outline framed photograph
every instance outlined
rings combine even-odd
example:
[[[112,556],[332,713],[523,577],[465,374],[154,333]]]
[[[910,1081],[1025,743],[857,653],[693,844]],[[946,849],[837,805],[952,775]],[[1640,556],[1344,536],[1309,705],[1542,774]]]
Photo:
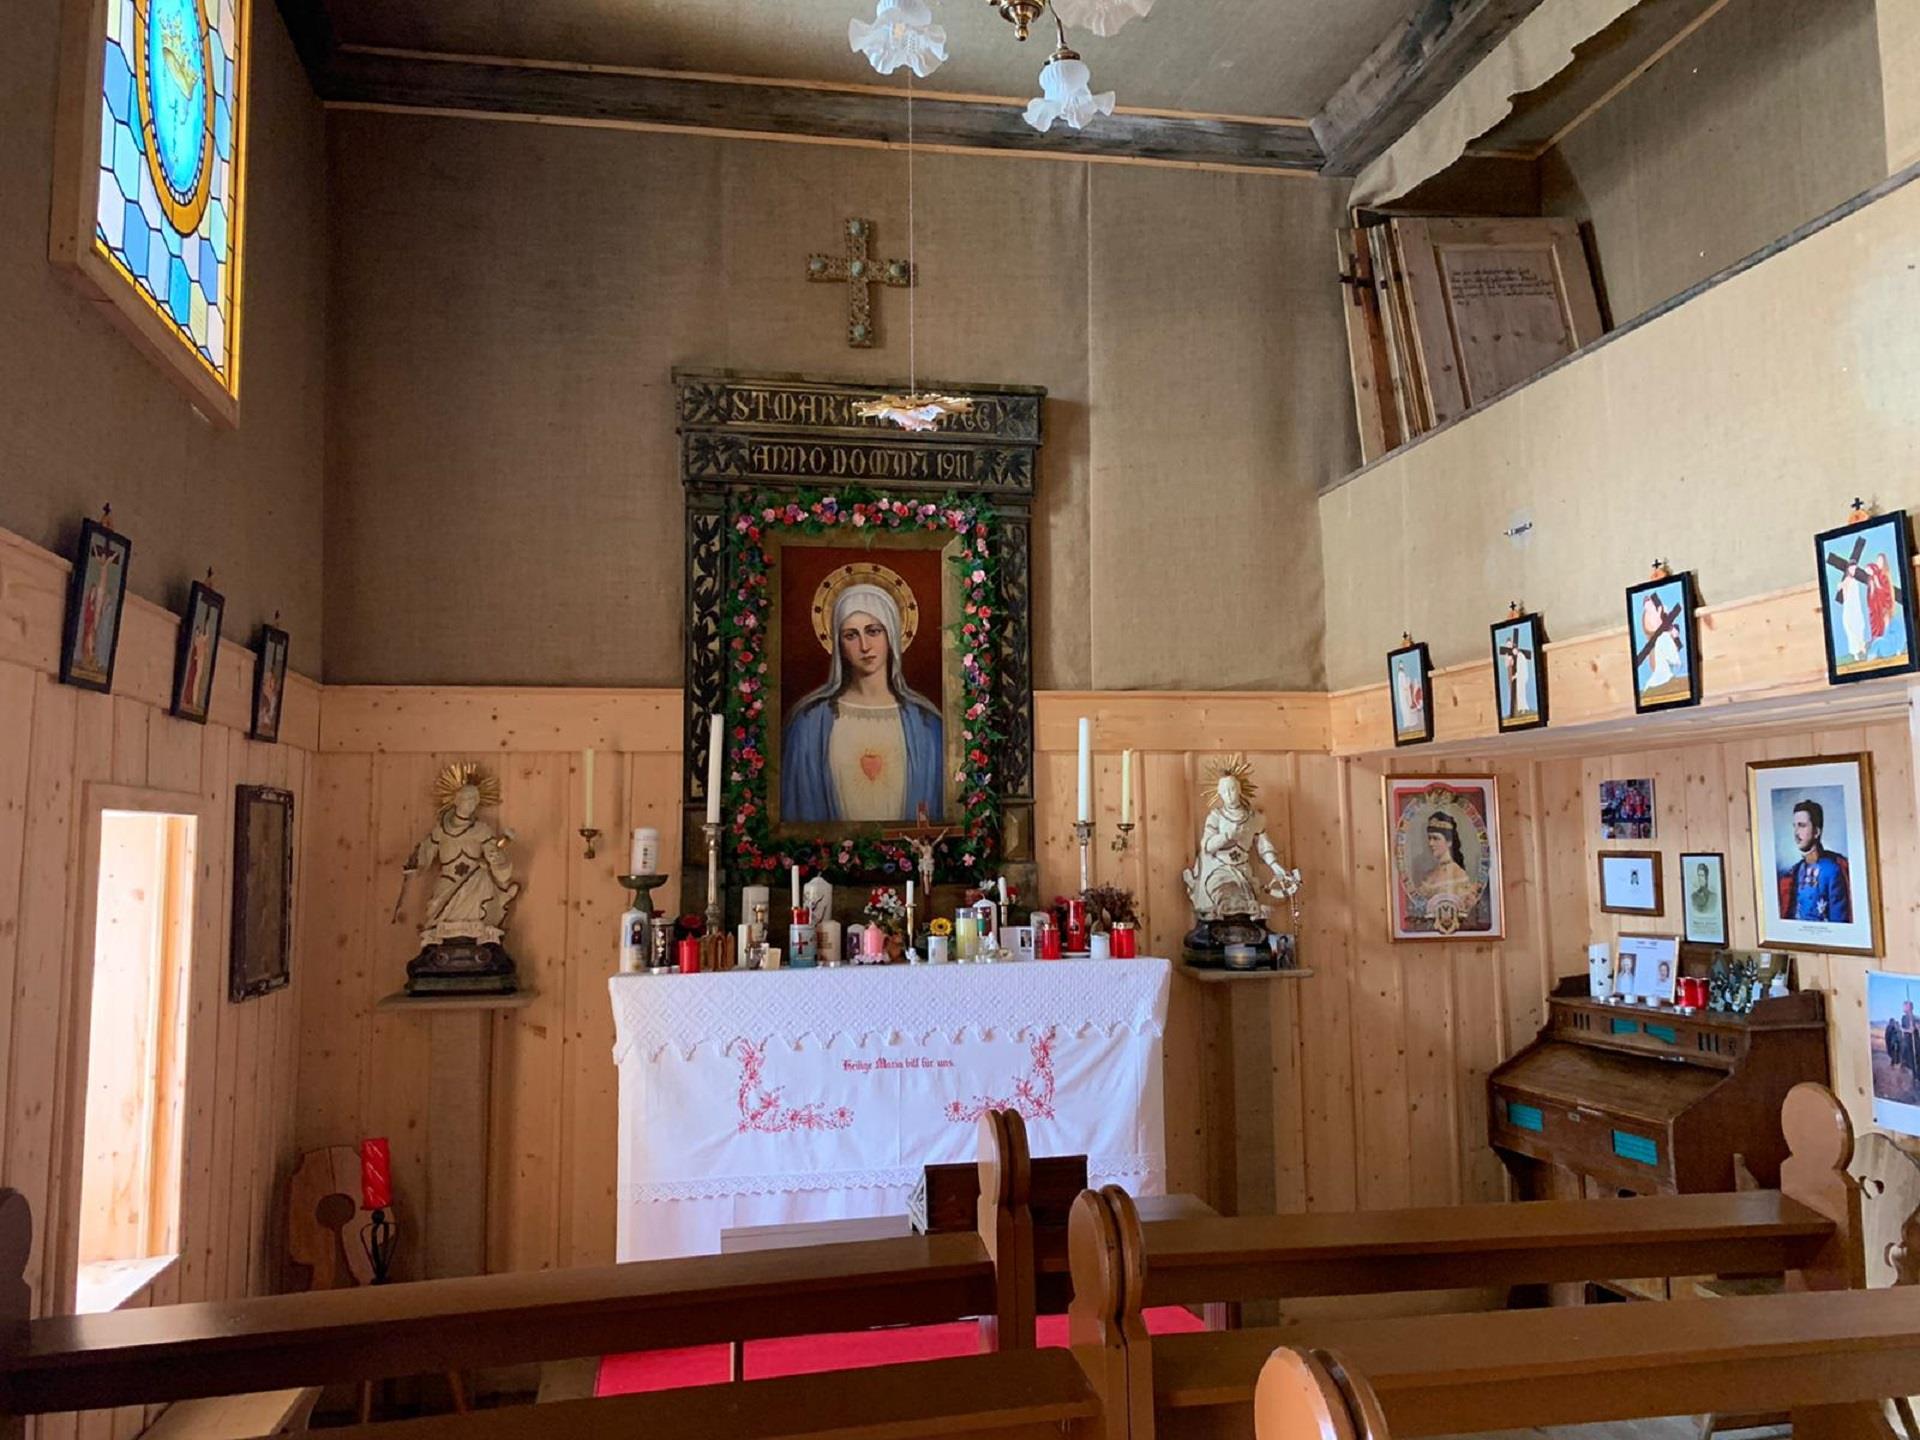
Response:
[[[1652,779],[1629,779],[1625,780],[1602,780],[1599,785],[1601,837],[1608,840],[1650,840],[1655,838],[1655,788]]]
[[[1872,1117],[1876,1125],[1905,1135],[1920,1136],[1920,1012],[1920,976],[1868,970],[1866,977],[1867,1036],[1872,1086]]]
[[[1493,624],[1491,638],[1498,725],[1501,732],[1533,729],[1548,724],[1547,676],[1544,658],[1544,631],[1539,615],[1531,613]]]
[[[1636,713],[1645,713],[1698,704],[1701,694],[1695,630],[1696,595],[1693,574],[1689,572],[1632,586],[1626,593],[1629,638]]]
[[[293,794],[280,788],[236,786],[229,999],[236,1003],[286,986],[290,981],[294,861]]]
[[[1727,897],[1725,891],[1725,865],[1722,853],[1682,853],[1679,858],[1680,874],[1684,895],[1682,908],[1684,938],[1687,943],[1722,948],[1728,944],[1729,934]]]
[[[1904,511],[1850,524],[1815,537],[1829,683],[1844,683],[1920,669],[1920,654],[1916,654],[1911,544],[1908,517]]]
[[[1392,941],[1495,939],[1505,935],[1500,855],[1497,781],[1491,776],[1451,776],[1425,777],[1390,775],[1384,779],[1387,828],[1390,934]]]
[[[1667,935],[1622,934],[1619,938],[1614,983],[1615,994],[1624,999],[1670,1005],[1674,1003],[1679,969],[1679,937]]]
[[[1661,855],[1657,852],[1610,851],[1600,853],[1597,858],[1600,892],[1600,908],[1605,913],[1650,916],[1658,916],[1664,913]]]
[[[1777,981],[1790,993],[1792,986],[1792,957],[1787,953],[1723,950],[1712,956],[1708,980],[1710,1009],[1732,1013],[1749,1014],[1760,1001],[1768,996]]]
[[[1870,756],[1865,753],[1748,763],[1749,801],[1760,946],[1877,956],[1881,953],[1877,838]]]
[[[83,521],[80,541],[73,564],[59,678],[62,682],[103,693],[111,690],[131,553],[131,541],[94,520]]]
[[[1428,647],[1423,641],[1390,652],[1387,657],[1395,746],[1405,746],[1431,742],[1434,736],[1433,716],[1429,701],[1431,668]]]
[[[288,632],[270,625],[262,627],[256,653],[257,659],[251,709],[250,738],[276,744],[279,733],[289,648]]]
[[[170,714],[204,725],[208,718],[224,613],[224,597],[204,583],[194,582],[186,612],[180,625]]]

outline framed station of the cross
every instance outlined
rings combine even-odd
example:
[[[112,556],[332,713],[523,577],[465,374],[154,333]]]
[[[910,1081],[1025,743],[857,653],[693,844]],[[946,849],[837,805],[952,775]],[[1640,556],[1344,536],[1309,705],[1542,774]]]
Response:
[[[66,0],[49,245],[51,258],[187,391],[196,408],[222,424],[238,424],[249,0]]]

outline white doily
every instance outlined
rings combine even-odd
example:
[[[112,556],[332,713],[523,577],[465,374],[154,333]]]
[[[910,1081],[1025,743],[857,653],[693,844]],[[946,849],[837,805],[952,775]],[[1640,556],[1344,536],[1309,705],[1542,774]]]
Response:
[[[757,1042],[776,1038],[789,1047],[921,1043],[933,1036],[1023,1036],[1053,1028],[1066,1035],[1129,1032],[1159,1035],[1165,1028],[1171,967],[1163,958],[1028,962],[989,965],[883,966],[659,976],[615,975],[609,983],[616,1030],[614,1061],[624,1064],[631,1055],[656,1061],[668,1048],[687,1058],[702,1044],[724,1047],[739,1036]]]

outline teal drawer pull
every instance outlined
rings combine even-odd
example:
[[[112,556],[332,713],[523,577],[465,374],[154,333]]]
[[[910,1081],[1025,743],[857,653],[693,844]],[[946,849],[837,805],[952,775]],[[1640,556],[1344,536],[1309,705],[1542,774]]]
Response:
[[[1613,1129],[1611,1133],[1613,1151],[1619,1156],[1636,1163],[1652,1166],[1658,1164],[1658,1146],[1654,1140]]]
[[[1672,1027],[1648,1023],[1645,1027],[1645,1034],[1669,1044],[1677,1044],[1678,1038],[1677,1031]]]
[[[1611,1022],[1611,1032],[1615,1034],[1630,1034],[1639,1033],[1641,1029],[1640,1022],[1628,1019],[1614,1018]]]
[[[1536,1132],[1544,1132],[1544,1119],[1543,1112],[1535,1106],[1510,1102],[1507,1107],[1507,1118],[1509,1123],[1516,1128]]]

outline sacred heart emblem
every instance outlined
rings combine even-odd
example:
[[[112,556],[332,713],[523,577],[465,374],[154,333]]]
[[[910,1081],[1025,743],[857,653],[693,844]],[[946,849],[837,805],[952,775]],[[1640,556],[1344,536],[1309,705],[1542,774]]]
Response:
[[[875,752],[870,751],[862,754],[860,758],[860,768],[870,782],[878,782],[884,767],[884,761],[882,756]]]

